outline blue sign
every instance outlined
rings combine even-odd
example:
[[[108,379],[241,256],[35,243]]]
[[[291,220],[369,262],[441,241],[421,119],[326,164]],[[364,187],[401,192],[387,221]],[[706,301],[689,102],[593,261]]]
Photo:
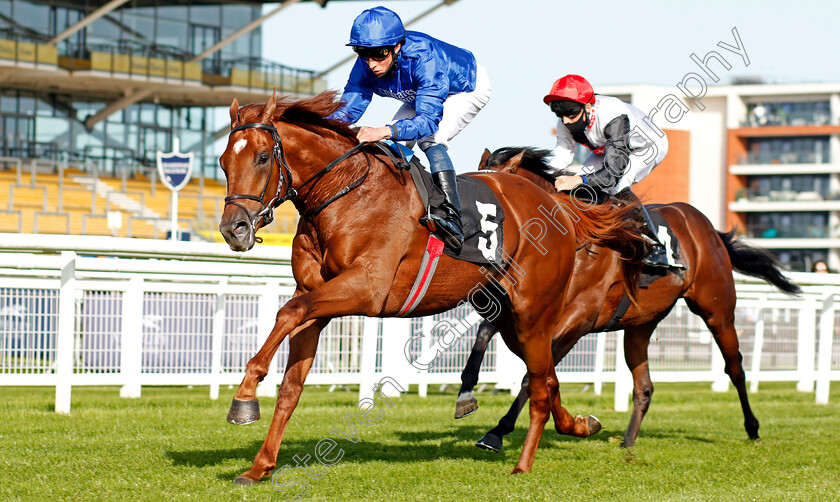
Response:
[[[179,191],[189,182],[191,175],[193,160],[193,152],[185,153],[179,152],[179,142],[176,137],[173,141],[173,151],[165,154],[159,150],[157,153],[157,164],[160,177],[162,182],[172,191]]]

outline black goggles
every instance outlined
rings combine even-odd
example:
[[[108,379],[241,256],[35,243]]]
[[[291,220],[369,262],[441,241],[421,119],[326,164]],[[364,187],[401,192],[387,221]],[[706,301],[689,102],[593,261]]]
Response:
[[[368,60],[370,59],[379,62],[385,60],[393,51],[393,47],[388,46],[382,47],[371,47],[353,46],[354,51],[361,59]]]
[[[575,118],[581,111],[585,105],[573,101],[555,100],[549,103],[551,111],[559,117]]]

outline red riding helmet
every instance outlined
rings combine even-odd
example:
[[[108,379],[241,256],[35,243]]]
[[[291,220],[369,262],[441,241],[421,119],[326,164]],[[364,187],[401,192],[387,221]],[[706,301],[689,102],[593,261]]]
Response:
[[[590,83],[584,78],[578,75],[569,74],[563,77],[554,82],[550,92],[544,98],[544,103],[548,104],[552,101],[558,100],[573,101],[582,104],[594,102],[594,91]]]

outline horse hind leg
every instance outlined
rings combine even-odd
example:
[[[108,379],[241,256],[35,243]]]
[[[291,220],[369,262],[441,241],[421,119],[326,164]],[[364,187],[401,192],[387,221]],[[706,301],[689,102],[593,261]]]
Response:
[[[594,435],[602,429],[601,423],[596,417],[591,415],[587,416],[578,415],[573,417],[562,405],[559,391],[552,401],[551,412],[555,425],[556,432],[561,435],[569,435],[575,437],[585,438]]]
[[[477,400],[473,394],[472,391],[477,384],[481,365],[489,343],[496,331],[495,326],[490,322],[485,320],[480,323],[474,344],[467,362],[461,376],[462,383],[456,403],[455,419],[460,419],[473,413],[478,409]]]
[[[649,408],[654,389],[650,377],[648,359],[648,349],[650,337],[653,332],[658,321],[642,326],[625,329],[624,343],[626,363],[631,372],[634,384],[633,389],[633,409],[630,420],[621,445],[623,447],[631,447],[635,444],[643,419]]]
[[[730,378],[738,394],[744,417],[744,426],[749,438],[753,440],[759,439],[759,422],[752,412],[747,393],[745,373],[743,366],[743,357],[739,348],[739,342],[734,322],[735,294],[733,289],[729,294],[717,296],[717,301],[711,300],[702,303],[696,299],[685,299],[690,310],[701,317],[714,337],[715,341],[723,356],[725,363],[725,372]]]

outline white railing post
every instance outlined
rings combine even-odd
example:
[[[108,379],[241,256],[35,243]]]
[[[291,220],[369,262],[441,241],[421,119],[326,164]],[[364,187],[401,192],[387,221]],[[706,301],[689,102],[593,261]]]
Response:
[[[763,348],[765,322],[763,308],[759,307],[757,311],[757,321],[755,327],[755,332],[751,366],[750,392],[755,394],[758,390],[760,377],[760,370]],[[728,390],[728,382],[727,387]]]
[[[138,275],[130,279],[123,297],[122,308],[121,370],[121,376],[124,383],[120,390],[120,396],[124,398],[141,398],[141,383],[143,336],[143,313],[144,279]]]
[[[629,401],[633,391],[633,382],[632,375],[625,361],[624,331],[616,331],[616,338],[615,363],[615,374],[614,407],[615,411],[622,412],[628,411],[629,407]]]
[[[599,396],[602,394],[604,378],[604,361],[606,345],[606,332],[599,332],[596,336],[595,361],[594,370],[594,394]]]
[[[725,372],[725,361],[716,342],[709,345],[711,352],[711,370],[710,372],[712,380],[711,389],[714,392],[724,392],[728,391],[730,381]]]
[[[406,390],[413,379],[417,369],[405,358],[405,347],[411,336],[410,330],[411,324],[411,319],[399,318],[384,318],[382,322],[382,331],[383,335],[382,346],[382,369],[383,377],[390,377]],[[384,388],[383,391],[387,397],[399,397],[401,392],[392,385]]]
[[[262,343],[269,336],[276,322],[276,316],[279,307],[278,303],[279,299],[279,283],[275,281],[269,281],[264,286],[258,300],[258,333],[263,336]],[[255,394],[260,397],[275,397],[277,394],[277,387],[280,383],[278,349],[275,353],[269,365],[268,372],[265,378],[258,386]]]
[[[363,399],[372,399],[374,395],[374,386],[377,381],[376,376],[376,351],[378,330],[381,320],[378,318],[365,317],[363,322],[362,345],[362,349],[360,370],[361,372],[359,394],[359,402]]]
[[[817,303],[815,298],[809,296],[802,299],[799,304],[799,314],[797,348],[797,372],[800,376],[796,387],[798,391],[805,392],[813,392],[814,388],[816,325],[816,321]]]
[[[421,360],[426,361],[429,357],[428,352],[432,349],[433,343],[433,335],[432,331],[434,327],[434,320],[433,316],[426,316],[421,319],[421,326],[423,337],[421,343],[423,353],[425,353]],[[418,370],[418,395],[423,398],[427,397],[428,383],[428,369],[424,370]]]
[[[520,392],[522,380],[527,371],[525,363],[509,349],[502,339],[501,334],[497,342],[496,361],[497,381],[496,388],[501,389],[509,389],[512,396],[517,396]]]
[[[822,301],[819,326],[819,342],[818,365],[816,384],[816,404],[827,404],[829,400],[830,380],[831,365],[834,333],[834,320],[836,307],[834,301],[834,293],[833,289],[827,288]]]
[[[76,281],[75,277],[76,253],[72,251],[61,251],[61,274],[59,296],[59,315],[55,349],[56,376],[55,399],[55,412],[69,414],[71,410],[71,405],[75,315],[75,293]]]
[[[216,302],[213,319],[213,326],[211,348],[211,369],[210,398],[214,400],[219,399],[219,392],[221,373],[221,366],[223,342],[226,311],[225,309],[226,297],[225,291],[228,284],[228,278],[224,277],[220,282],[218,286],[219,290],[216,296]]]

